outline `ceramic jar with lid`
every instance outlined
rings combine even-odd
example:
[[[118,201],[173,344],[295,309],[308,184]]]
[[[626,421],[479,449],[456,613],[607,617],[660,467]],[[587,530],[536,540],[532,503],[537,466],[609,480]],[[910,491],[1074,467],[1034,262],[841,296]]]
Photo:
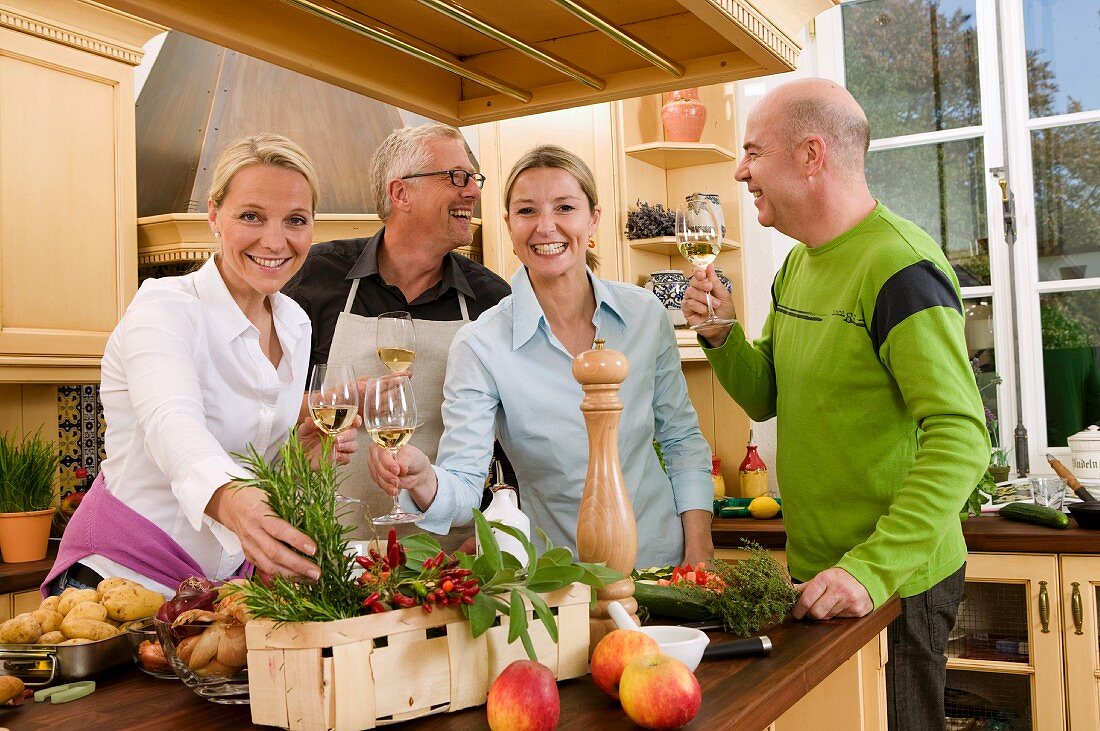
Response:
[[[1092,425],[1066,439],[1071,452],[1070,469],[1077,479],[1100,480],[1100,426]]]
[[[681,310],[683,298],[689,285],[688,281],[682,271],[677,269],[661,270],[652,272],[644,287],[655,295],[664,307],[674,327],[686,327],[686,320]]]

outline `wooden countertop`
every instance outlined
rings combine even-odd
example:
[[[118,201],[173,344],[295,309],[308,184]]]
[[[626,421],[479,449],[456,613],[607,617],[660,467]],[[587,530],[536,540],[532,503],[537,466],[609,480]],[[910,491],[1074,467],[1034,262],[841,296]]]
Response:
[[[971,516],[963,525],[963,532],[969,551],[976,552],[1058,553],[1069,554],[1100,554],[1100,531],[1079,528],[1071,517],[1071,526],[1066,529],[1055,529],[1037,525],[1008,520],[996,515]],[[715,547],[734,548],[740,547],[742,538],[752,540],[769,549],[784,550],[786,538],[785,528],[782,520],[758,520],[750,518],[716,519],[711,527]]]
[[[900,611],[896,597],[867,617],[816,622],[787,622],[767,632],[775,648],[769,657],[704,661],[695,672],[703,690],[703,706],[688,729],[736,728],[751,731],[762,730],[877,635]],[[0,708],[0,725],[25,731],[102,728],[117,730],[176,731],[181,728],[252,729],[249,706],[220,706],[199,698],[179,682],[155,679],[131,667],[114,676],[97,679],[97,690],[86,698],[60,705],[26,703],[20,708]],[[562,715],[559,729],[576,731],[636,729],[616,703],[605,697],[588,677],[560,682]],[[391,726],[396,729],[484,729],[488,727],[483,705],[452,714],[439,714]],[[711,633],[713,643],[729,639],[727,635]]]
[[[40,561],[13,563],[0,562],[0,594],[24,591],[40,587],[53,565],[57,550],[58,541],[51,540],[46,558]]]

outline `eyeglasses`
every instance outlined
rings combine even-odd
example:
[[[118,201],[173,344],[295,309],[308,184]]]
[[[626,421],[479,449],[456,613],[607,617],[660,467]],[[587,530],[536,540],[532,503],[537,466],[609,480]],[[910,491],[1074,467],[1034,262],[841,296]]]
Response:
[[[475,172],[470,172],[460,169],[447,170],[420,173],[403,176],[402,180],[421,177],[426,177],[442,175],[448,175],[452,185],[460,188],[464,188],[472,178],[479,189],[483,187],[486,178],[483,174]]]

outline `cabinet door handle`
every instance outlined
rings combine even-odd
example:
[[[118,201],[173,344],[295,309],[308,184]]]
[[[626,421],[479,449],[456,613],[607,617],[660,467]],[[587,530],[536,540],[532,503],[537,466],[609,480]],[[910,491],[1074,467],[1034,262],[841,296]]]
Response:
[[[1049,633],[1050,609],[1049,596],[1046,581],[1040,581],[1039,600],[1039,614],[1042,627],[1041,633]]]
[[[1071,605],[1073,621],[1075,626],[1075,635],[1083,635],[1083,605],[1079,582],[1072,582],[1072,588]]]

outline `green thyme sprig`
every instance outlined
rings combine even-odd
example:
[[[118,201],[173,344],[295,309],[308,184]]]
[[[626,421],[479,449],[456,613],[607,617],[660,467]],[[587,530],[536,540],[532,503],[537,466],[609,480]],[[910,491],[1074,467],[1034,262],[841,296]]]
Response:
[[[685,582],[672,585],[692,600],[704,605],[724,623],[726,631],[736,635],[750,635],[781,622],[787,617],[800,595],[793,587],[786,571],[768,552],[757,543],[743,540],[743,548],[749,554],[747,559],[729,562],[721,560],[713,561],[709,570],[724,582],[724,587],[718,590]]]
[[[317,564],[321,577],[315,582],[296,582],[277,575],[267,584],[254,580],[241,588],[245,604],[254,616],[274,620],[278,623],[324,621],[353,617],[359,615],[363,592],[354,582],[352,560],[346,553],[351,526],[345,525],[340,518],[346,511],[337,500],[338,477],[331,455],[332,439],[322,438],[320,464],[315,470],[308,450],[297,438],[296,430],[292,429],[287,440],[280,449],[278,458],[269,462],[249,444],[247,455],[235,454],[252,477],[237,479],[238,485],[256,487],[264,492],[272,512],[312,539],[318,548],[313,556],[302,555]]]

